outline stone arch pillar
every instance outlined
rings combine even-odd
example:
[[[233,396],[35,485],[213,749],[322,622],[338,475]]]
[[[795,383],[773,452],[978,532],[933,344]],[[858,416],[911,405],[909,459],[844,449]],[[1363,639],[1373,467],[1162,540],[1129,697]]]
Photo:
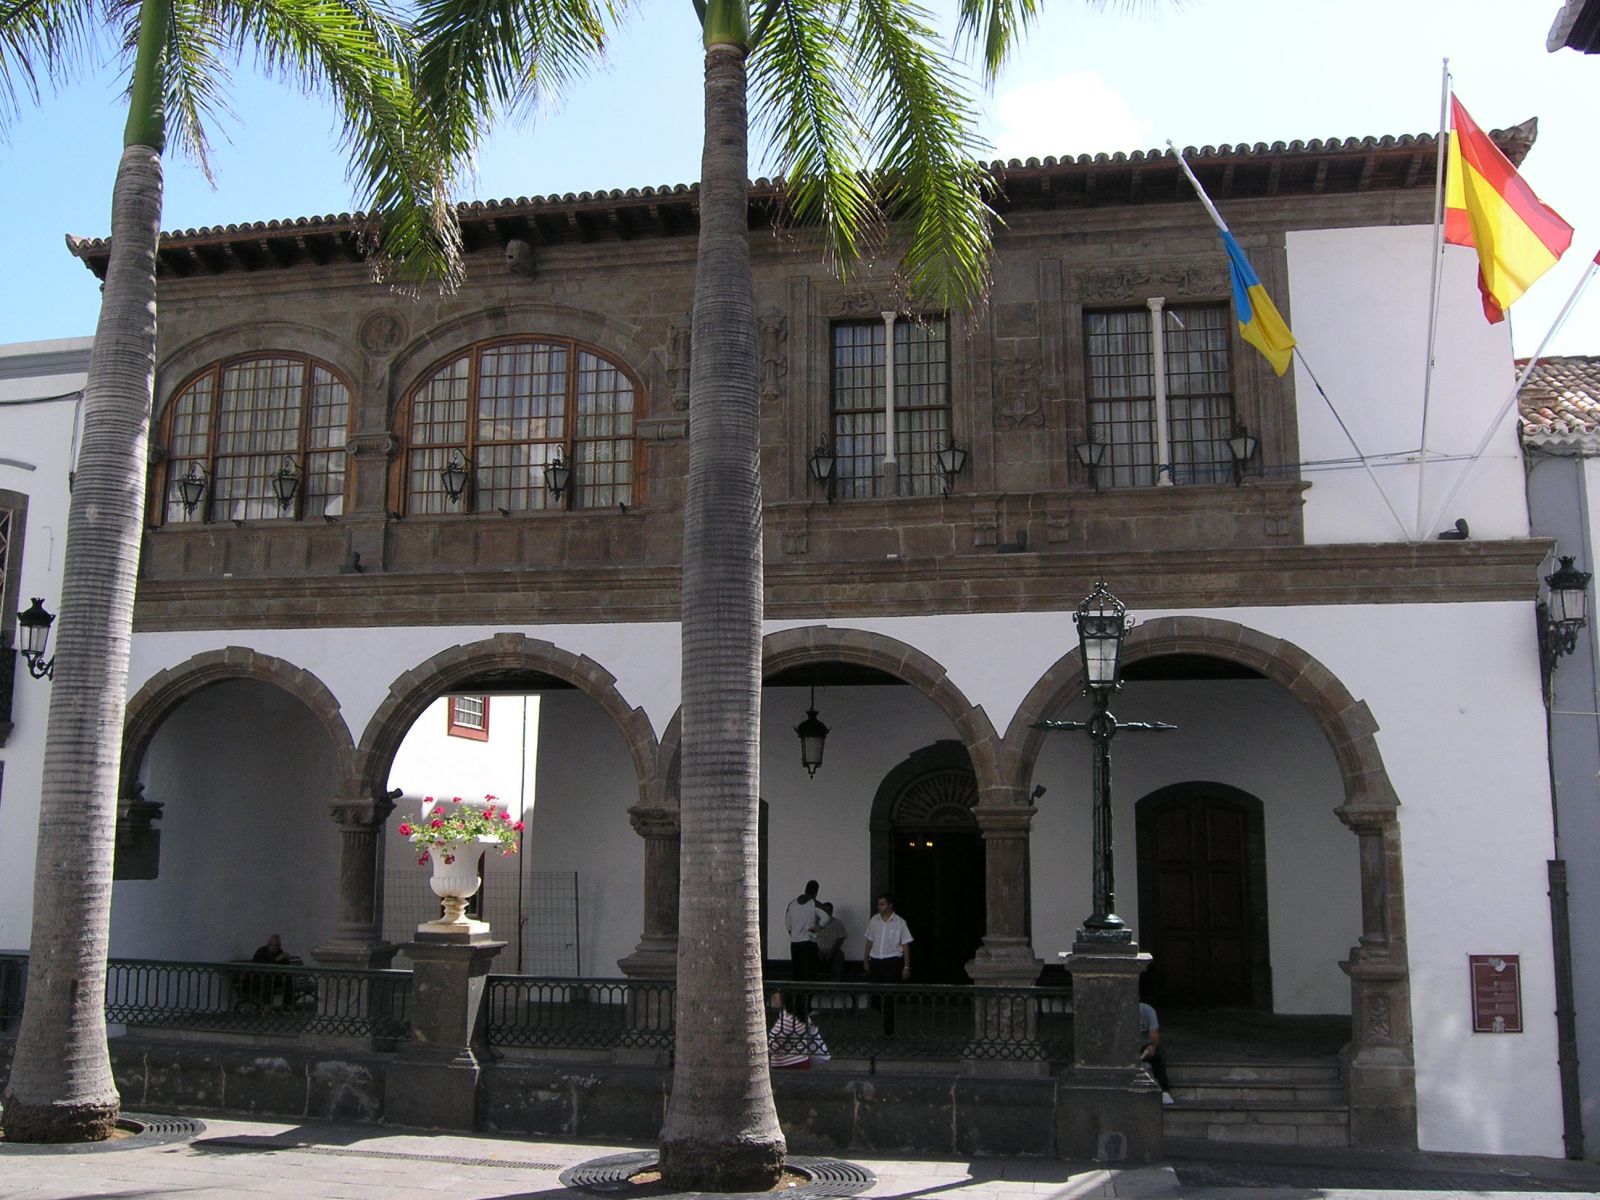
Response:
[[[1398,801],[1376,742],[1377,724],[1365,702],[1358,701],[1333,673],[1300,647],[1231,621],[1188,616],[1157,618],[1130,631],[1124,649],[1124,664],[1172,654],[1195,654],[1238,663],[1281,685],[1316,721],[1330,745],[1343,781],[1346,801],[1334,812],[1358,838],[1363,932],[1347,960],[1339,964],[1352,982],[1352,1040],[1342,1053],[1348,1067],[1352,1145],[1369,1148],[1414,1149],[1418,1141]],[[1084,690],[1080,651],[1074,649],[1057,660],[1028,693],[1008,728],[1004,747],[1021,789],[1030,783],[1045,734],[1033,725],[1052,716]]]
[[[638,805],[629,809],[630,823],[645,843],[644,866],[644,909],[641,939],[634,952],[619,962],[619,967],[628,977],[669,979],[675,977],[677,956],[681,829],[678,809],[663,805]]]

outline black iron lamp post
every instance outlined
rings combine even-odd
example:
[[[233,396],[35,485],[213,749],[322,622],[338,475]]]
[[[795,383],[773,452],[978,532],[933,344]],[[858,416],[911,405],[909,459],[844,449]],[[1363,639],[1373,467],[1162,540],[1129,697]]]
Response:
[[[197,460],[191,462],[188,471],[176,480],[175,487],[186,516],[191,516],[205,495],[208,482],[207,472],[203,465]]]
[[[1559,657],[1572,653],[1576,647],[1578,632],[1587,625],[1587,604],[1588,588],[1592,574],[1575,568],[1573,556],[1561,556],[1559,569],[1544,578],[1548,589],[1547,599],[1539,604],[1537,610],[1540,627],[1540,643],[1542,663],[1546,677],[1555,669]]]
[[[29,608],[17,616],[21,653],[33,678],[53,678],[54,658],[44,662],[44,655],[47,648],[50,630],[56,617],[43,607],[42,598],[34,597]]]
[[[1093,911],[1078,932],[1077,941],[1083,944],[1115,945],[1132,943],[1134,933],[1116,913],[1111,802],[1111,742],[1120,728],[1163,732],[1177,727],[1163,722],[1119,722],[1109,710],[1110,695],[1121,688],[1121,655],[1125,634],[1136,622],[1101,579],[1074,613],[1085,677],[1084,689],[1095,709],[1088,721],[1042,721],[1034,727],[1045,729],[1084,729],[1093,746],[1092,788],[1094,809],[1093,824]]]
[[[1104,463],[1107,447],[1107,443],[1095,441],[1092,435],[1087,440],[1075,444],[1075,452],[1080,462],[1088,472],[1094,490],[1100,490],[1099,475],[1100,468]]]
[[[1255,455],[1259,447],[1259,438],[1249,432],[1245,426],[1239,425],[1228,442],[1232,462],[1233,474],[1235,486],[1242,486],[1245,467]]]

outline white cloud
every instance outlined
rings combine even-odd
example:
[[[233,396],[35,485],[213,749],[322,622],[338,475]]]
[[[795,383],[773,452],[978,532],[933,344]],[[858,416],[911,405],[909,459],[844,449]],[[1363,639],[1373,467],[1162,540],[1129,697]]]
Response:
[[[999,91],[991,103],[993,138],[998,156],[1005,159],[1151,149],[1153,144],[1150,124],[1137,117],[1125,97],[1111,88],[1097,71],[1070,73]]]

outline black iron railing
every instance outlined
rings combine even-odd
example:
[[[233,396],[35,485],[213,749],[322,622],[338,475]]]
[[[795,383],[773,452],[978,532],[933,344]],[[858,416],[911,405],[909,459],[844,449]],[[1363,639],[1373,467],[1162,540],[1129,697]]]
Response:
[[[775,981],[767,985],[769,996],[782,988],[792,1011],[806,1010],[833,1059],[874,1060],[978,1060],[1012,1062],[1068,1061],[1072,1053],[1071,990],[1031,987],[893,986]],[[568,1050],[643,1048],[671,1051],[675,1043],[675,988],[672,982],[491,976],[488,985],[488,1041],[496,1046]],[[809,1043],[797,1053],[810,1053],[815,1047]]]
[[[644,1049],[670,1052],[674,1043],[674,985],[671,981],[491,976],[487,984],[487,1035],[490,1045],[525,1048],[587,1050]]]
[[[209,963],[114,959],[107,964],[106,1019],[111,1023],[171,1029],[403,1039],[411,1035],[408,1008],[411,972],[242,963]]]

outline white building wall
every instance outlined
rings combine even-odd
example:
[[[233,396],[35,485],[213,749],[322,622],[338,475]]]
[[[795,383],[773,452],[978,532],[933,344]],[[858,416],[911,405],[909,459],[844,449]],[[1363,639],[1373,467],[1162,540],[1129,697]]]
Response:
[[[1312,485],[1305,498],[1305,536],[1308,543],[1393,541],[1417,534],[1419,467],[1433,237],[1431,226],[1294,231],[1288,234],[1291,322],[1302,354],[1364,454],[1375,460],[1374,472],[1400,519],[1390,512],[1304,367],[1297,359],[1295,379],[1303,476]],[[1476,285],[1476,255],[1468,248],[1446,247],[1435,360],[1429,407],[1427,446],[1432,454],[1470,456],[1500,412],[1495,437],[1446,512],[1440,513],[1466,462],[1430,462],[1426,470],[1421,537],[1426,540],[1465,517],[1475,538],[1526,537],[1528,526],[1514,411],[1502,412],[1513,386],[1509,324],[1487,324]]]
[[[21,567],[20,606],[25,608],[33,595],[43,598],[49,611],[59,613],[60,579],[70,496],[68,486],[84,374],[54,370],[24,378],[10,377],[7,368],[37,356],[78,357],[86,353],[93,339],[85,338],[9,345],[0,351],[0,489],[26,494],[28,502]],[[31,679],[19,656],[13,699],[13,731],[0,755],[0,948],[25,949],[30,937],[33,869],[44,745],[51,681]]]
[[[619,732],[593,699],[578,691],[555,691],[542,695],[537,790],[540,800],[527,831],[524,854],[529,871],[577,871],[580,949],[579,974],[612,978],[618,974],[617,962],[634,951],[642,931],[644,842],[632,829],[627,810],[639,802],[639,783],[628,748]]]
[[[1534,626],[1528,604],[1498,603],[1249,608],[1197,612],[1285,638],[1317,658],[1370,710],[1380,727],[1377,739],[1400,800],[1422,1143],[1432,1149],[1490,1149],[1560,1153],[1550,931],[1543,870],[1552,843]],[[1057,655],[1073,646],[1070,616],[1065,612],[868,618],[847,623],[915,645],[947,668],[951,680],[1003,730],[1027,691]],[[337,696],[357,731],[400,670],[392,648],[406,645],[417,662],[444,648],[502,631],[487,627],[263,631],[250,637],[256,648],[315,671]],[[665,728],[678,683],[676,625],[530,627],[524,631],[594,659],[614,673],[625,701],[644,704],[658,732]],[[587,844],[570,838],[588,873],[607,872],[630,894],[604,897],[614,917],[585,938],[605,972],[638,938],[640,842],[625,825],[636,782],[619,766],[604,809],[606,826],[591,826]],[[1522,955],[1527,1033],[1500,1037],[1470,1034],[1466,955],[1513,952]],[[139,635],[134,646],[134,688],[157,669],[239,640],[235,632]],[[781,745],[772,762],[790,757],[791,710],[767,734]],[[1302,998],[1307,1007],[1321,1007],[1332,993],[1324,980]],[[793,800],[775,790],[769,798],[782,821]],[[1344,942],[1349,922],[1342,914],[1326,942]],[[1132,752],[1122,749],[1118,768],[1131,785]],[[1043,942],[1051,912],[1043,904],[1034,916]],[[779,896],[791,890],[780,874],[770,885]],[[551,850],[569,835],[552,826]],[[1068,923],[1083,916],[1061,902]],[[542,796],[560,795],[541,777]],[[789,872],[803,882],[810,864]],[[1170,613],[1140,612],[1145,621]]]

